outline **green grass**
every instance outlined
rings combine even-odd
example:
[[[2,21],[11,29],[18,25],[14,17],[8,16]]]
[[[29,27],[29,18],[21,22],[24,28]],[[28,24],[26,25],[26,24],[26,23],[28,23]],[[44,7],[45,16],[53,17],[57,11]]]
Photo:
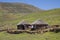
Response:
[[[25,33],[19,34],[9,34],[5,32],[0,32],[0,40],[60,40],[60,33],[55,33],[49,32],[42,34],[29,34]]]
[[[4,25],[3,27],[6,27],[7,26],[7,27],[13,27],[16,28],[16,24],[19,23],[20,21],[25,20],[31,23],[37,20],[37,19],[40,19],[48,23],[49,25],[53,25],[53,24],[60,24],[60,8],[59,9],[52,9],[52,10],[49,10],[42,13],[39,12],[38,13],[22,14],[21,13],[16,13],[14,14],[14,13],[0,13],[0,27],[1,25]],[[5,26],[5,25],[7,25]]]
[[[1,11],[0,16],[0,26],[2,26],[2,29],[6,29],[7,27],[12,28],[16,28],[16,24],[23,20],[25,20],[31,23],[36,20],[39,19],[40,19],[46,22],[50,25],[56,24],[60,24],[60,9],[52,9],[54,10],[49,10],[42,13],[38,12],[40,13],[35,13],[27,14],[15,13],[16,14],[10,13],[2,13]],[[0,40],[56,40],[60,40],[60,33],[54,33],[50,32],[42,34],[29,34],[25,33],[19,34],[9,34],[5,32],[0,32]],[[47,38],[48,39],[46,39],[46,38]]]
[[[47,23],[52,25],[55,24],[60,24],[60,10],[57,9],[51,10],[41,13],[36,13],[30,14],[27,16],[26,16],[22,18],[28,21],[32,22],[38,19],[40,19],[47,22]]]

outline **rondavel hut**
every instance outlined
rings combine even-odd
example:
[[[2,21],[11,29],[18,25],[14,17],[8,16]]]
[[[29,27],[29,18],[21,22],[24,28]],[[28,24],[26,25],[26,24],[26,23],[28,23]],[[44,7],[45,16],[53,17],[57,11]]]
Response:
[[[37,20],[33,22],[32,25],[33,29],[31,30],[42,29],[40,30],[48,28],[48,23],[45,22],[41,20]]]
[[[32,26],[26,21],[23,20],[17,24],[17,29],[20,30],[28,30],[29,28],[29,26]]]

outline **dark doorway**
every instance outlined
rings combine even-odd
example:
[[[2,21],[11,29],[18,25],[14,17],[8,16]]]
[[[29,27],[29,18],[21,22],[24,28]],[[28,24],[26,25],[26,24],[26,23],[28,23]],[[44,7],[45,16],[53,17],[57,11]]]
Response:
[[[24,30],[25,30],[25,26],[23,25],[21,25],[21,29]]]
[[[17,29],[24,30],[25,30],[25,26],[23,25],[19,25],[18,24]]]

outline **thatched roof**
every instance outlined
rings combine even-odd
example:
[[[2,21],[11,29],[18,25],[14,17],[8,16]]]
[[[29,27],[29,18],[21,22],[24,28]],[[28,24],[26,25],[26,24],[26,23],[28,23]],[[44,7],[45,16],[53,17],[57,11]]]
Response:
[[[30,24],[26,21],[22,20],[22,21],[17,24],[17,25],[24,24]]]
[[[32,23],[33,24],[49,24],[47,23],[42,20],[37,20]]]

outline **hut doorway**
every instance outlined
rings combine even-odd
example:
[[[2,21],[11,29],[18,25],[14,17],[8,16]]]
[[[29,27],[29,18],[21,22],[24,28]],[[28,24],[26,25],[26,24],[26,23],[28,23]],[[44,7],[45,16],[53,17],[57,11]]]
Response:
[[[25,30],[25,29],[24,25],[21,25],[21,29],[24,30]]]
[[[18,25],[17,29],[25,30],[25,26],[23,25]]]

